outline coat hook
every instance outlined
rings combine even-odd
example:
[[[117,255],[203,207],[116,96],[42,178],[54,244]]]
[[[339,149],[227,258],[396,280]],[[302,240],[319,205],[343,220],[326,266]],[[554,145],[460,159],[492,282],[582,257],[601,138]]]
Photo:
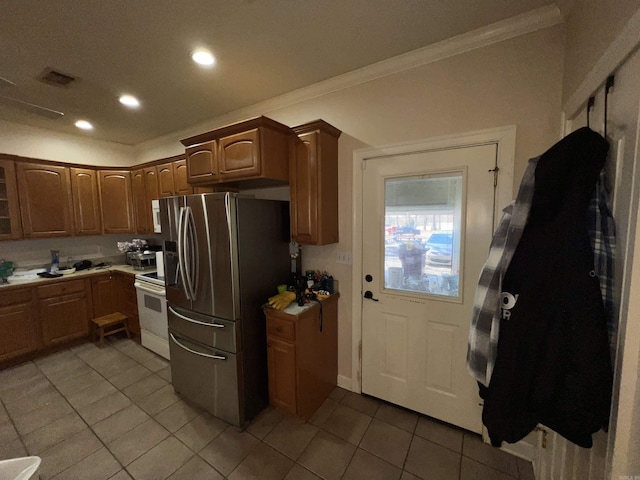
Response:
[[[587,127],[590,127],[590,113],[594,106],[595,102],[595,98],[596,97],[593,96],[589,97],[587,105]]]
[[[604,110],[604,138],[607,139],[607,127],[608,105],[608,96],[611,89],[614,85],[615,81],[615,75],[611,75],[607,77],[605,87]]]

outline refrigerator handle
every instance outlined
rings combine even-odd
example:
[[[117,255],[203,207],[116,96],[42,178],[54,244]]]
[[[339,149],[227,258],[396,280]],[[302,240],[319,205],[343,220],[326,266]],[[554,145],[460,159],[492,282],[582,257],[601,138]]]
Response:
[[[178,241],[177,249],[179,270],[183,290],[187,300],[191,300],[190,293],[188,287],[188,283],[185,265],[185,227],[186,227],[184,218],[186,213],[186,207],[180,207],[177,233]]]
[[[196,291],[195,287],[198,283],[199,255],[199,250],[197,242],[197,237],[195,229],[195,222],[191,208],[187,207],[185,216],[186,218],[186,231],[185,236],[189,241],[189,252],[190,254],[189,258],[188,271],[190,295],[192,300],[196,300]]]
[[[169,311],[173,314],[180,318],[192,323],[194,323],[205,326],[217,328],[225,328],[225,325],[216,323],[211,323],[203,322],[184,316],[177,312],[171,307],[169,305]]]
[[[219,355],[211,355],[202,353],[191,349],[179,342],[173,334],[174,333],[170,333],[169,335],[176,345],[189,352],[190,353],[204,357],[219,360],[227,360],[227,357]]]

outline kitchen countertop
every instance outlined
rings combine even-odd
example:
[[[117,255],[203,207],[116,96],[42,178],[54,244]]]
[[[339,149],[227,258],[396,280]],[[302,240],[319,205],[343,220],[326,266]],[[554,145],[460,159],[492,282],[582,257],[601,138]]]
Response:
[[[112,271],[117,271],[132,275],[140,273],[147,273],[156,272],[156,267],[143,270],[136,270],[131,265],[123,264],[121,265],[113,265],[102,267],[93,267],[89,269],[82,270],[69,274],[54,278],[40,278],[24,280],[11,280],[10,283],[6,283],[0,284],[0,290],[9,289],[13,287],[17,288],[44,284],[82,278],[93,275],[96,275]]]

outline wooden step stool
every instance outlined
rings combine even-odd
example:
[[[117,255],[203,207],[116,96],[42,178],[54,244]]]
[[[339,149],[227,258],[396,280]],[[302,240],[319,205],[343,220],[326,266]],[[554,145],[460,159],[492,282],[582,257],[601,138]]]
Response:
[[[100,346],[104,346],[104,337],[110,335],[123,331],[125,331],[128,338],[131,338],[127,323],[127,317],[123,314],[119,312],[115,312],[107,315],[92,319],[92,322],[95,326],[99,335]]]

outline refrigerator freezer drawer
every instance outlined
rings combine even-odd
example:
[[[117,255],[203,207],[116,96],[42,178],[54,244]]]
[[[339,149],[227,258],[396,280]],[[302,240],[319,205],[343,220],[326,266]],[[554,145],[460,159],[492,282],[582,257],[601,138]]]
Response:
[[[244,422],[244,400],[241,396],[239,382],[241,378],[241,354],[233,354],[207,347],[182,336],[175,332],[170,330],[169,335],[172,381],[175,391],[197,405],[203,408],[215,416],[237,426],[241,426]]]
[[[241,352],[240,337],[240,322],[234,322],[196,313],[197,312],[188,311],[169,305],[168,310],[168,320],[169,328],[184,337],[197,340],[197,342],[209,347],[223,350],[227,352],[236,353]]]

